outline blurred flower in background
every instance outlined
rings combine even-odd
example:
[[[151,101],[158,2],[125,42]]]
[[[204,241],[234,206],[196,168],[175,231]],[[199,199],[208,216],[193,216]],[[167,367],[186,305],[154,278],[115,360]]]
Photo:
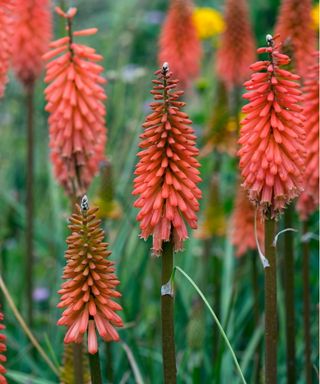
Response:
[[[200,7],[194,9],[193,15],[193,19],[198,35],[199,39],[207,39],[213,37],[222,33],[225,26],[223,18],[220,12],[213,8],[207,7]]]

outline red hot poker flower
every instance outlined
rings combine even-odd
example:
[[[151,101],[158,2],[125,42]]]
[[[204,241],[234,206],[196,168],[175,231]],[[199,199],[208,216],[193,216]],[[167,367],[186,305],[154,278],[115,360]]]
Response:
[[[114,327],[123,327],[122,320],[115,312],[123,308],[112,299],[122,296],[115,290],[119,282],[114,273],[114,263],[108,259],[111,253],[107,248],[108,244],[103,242],[104,234],[100,226],[102,220],[97,220],[95,214],[99,208],[89,209],[86,196],[84,196],[80,207],[76,205],[76,213],[72,214],[69,227],[73,233],[67,238],[68,249],[65,254],[67,264],[64,270],[63,278],[68,281],[63,283],[60,291],[61,299],[58,307],[65,309],[57,325],[64,325],[69,327],[64,339],[64,343],[81,342],[84,334],[88,332],[88,353],[95,354],[98,350],[96,330],[105,341],[119,341],[119,336]]]
[[[13,52],[12,56],[14,69],[19,80],[26,86],[30,86],[42,72],[43,65],[42,55],[47,51],[51,35],[52,24],[51,15],[49,8],[49,0],[16,0],[15,15],[16,13],[15,29],[13,39]]]
[[[316,58],[317,61],[315,65],[309,67],[308,74],[306,77],[303,89],[304,93],[304,114],[306,118],[305,126],[306,136],[306,149],[307,151],[305,177],[305,191],[299,198],[297,207],[302,219],[306,220],[310,214],[314,212],[318,208],[319,202],[319,60],[319,52]]]
[[[104,149],[106,141],[106,132],[105,119],[106,111],[104,103],[106,95],[102,86],[106,81],[101,75],[104,68],[96,63],[103,59],[101,55],[96,54],[95,50],[87,46],[75,43],[74,38],[78,36],[88,36],[96,33],[98,29],[94,28],[73,32],[71,28],[72,20],[77,11],[74,7],[65,14],[60,8],[56,8],[57,13],[66,18],[68,25],[68,35],[50,44],[51,50],[43,56],[45,60],[53,60],[46,65],[47,73],[44,81],[49,84],[45,91],[47,103],[46,109],[50,114],[49,118],[51,158],[53,162],[55,173],[59,181],[69,194],[80,196],[88,187],[98,170],[100,161],[104,160]]]
[[[162,29],[159,44],[159,51],[158,60],[160,66],[164,62],[169,62],[174,76],[180,80],[182,86],[187,86],[188,82],[198,75],[202,53],[201,43],[199,39],[194,25],[192,9],[193,7],[191,0],[171,0],[170,7]]]
[[[0,0],[0,55],[0,97],[2,97],[4,93],[6,82],[7,84],[7,73],[9,68],[9,64],[10,60],[12,47],[13,25],[13,8],[14,4],[13,1],[4,0]]]
[[[0,312],[0,322],[1,320],[0,327],[0,373],[0,384],[7,384],[7,381],[4,375],[6,373],[6,369],[4,368],[3,363],[6,362],[6,358],[3,353],[5,352],[7,348],[6,345],[6,337],[2,332],[5,328],[5,327],[2,323],[4,319],[4,316],[2,312]]]
[[[289,201],[300,194],[303,189],[303,177],[305,154],[304,146],[305,134],[302,110],[300,105],[301,97],[300,84],[296,81],[301,78],[280,67],[289,63],[289,57],[279,52],[279,47],[269,34],[267,35],[268,47],[258,49],[258,53],[265,53],[269,54],[269,59],[257,62],[249,67],[254,71],[250,80],[243,84],[249,92],[242,96],[250,101],[242,110],[246,115],[245,119],[241,122],[242,126],[239,141],[241,148],[238,153],[240,157],[240,165],[243,181],[243,185],[249,192],[250,199],[260,206],[265,214],[269,209],[272,217],[283,209]]]
[[[312,0],[282,0],[276,27],[276,34],[280,34],[282,41],[289,43],[293,50],[293,57],[296,71],[300,76],[304,77],[307,73],[309,65],[312,64],[312,57],[313,53],[316,48],[316,36],[313,28],[312,15],[311,11],[312,7]]]
[[[217,62],[216,66],[218,76],[225,84],[228,89],[241,85],[249,76],[249,66],[255,59],[255,43],[250,22],[249,13],[246,0],[227,0],[225,12],[225,23],[226,27],[217,53]]]
[[[174,80],[166,62],[160,70],[156,71],[157,80],[153,80],[154,86],[152,93],[156,101],[151,104],[153,112],[147,117],[143,126],[145,130],[141,136],[140,151],[138,155],[140,160],[136,166],[133,195],[140,195],[133,206],[141,209],[136,219],[140,220],[141,237],[146,239],[153,234],[153,249],[155,254],[160,254],[163,241],[168,241],[172,238],[175,251],[182,249],[183,242],[188,236],[185,221],[194,229],[198,226],[196,214],[199,208],[198,199],[202,196],[197,184],[201,180],[199,176],[199,164],[195,157],[198,153],[195,144],[196,137],[187,114],[179,110],[186,104],[177,100],[184,92],[175,90],[178,80]]]
[[[239,257],[243,256],[248,250],[255,250],[257,249],[254,224],[255,218],[255,208],[249,200],[247,194],[241,186],[238,189],[232,221],[232,228],[231,241],[236,249],[236,256]],[[264,249],[264,228],[261,223],[263,219],[258,211],[256,221],[257,237],[261,249]]]

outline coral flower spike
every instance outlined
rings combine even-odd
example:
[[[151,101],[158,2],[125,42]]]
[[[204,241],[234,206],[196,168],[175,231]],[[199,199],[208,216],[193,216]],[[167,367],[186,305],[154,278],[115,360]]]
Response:
[[[307,74],[308,68],[313,62],[312,54],[316,48],[316,34],[313,28],[312,11],[312,0],[282,0],[278,18],[275,30],[276,34],[280,34],[282,41],[292,49],[293,53],[293,60],[296,72],[303,77]]]
[[[162,29],[159,44],[159,49],[158,60],[160,66],[164,62],[169,62],[171,70],[174,76],[180,80],[181,86],[186,87],[191,80],[197,76],[199,72],[202,53],[201,43],[199,39],[193,18],[193,5],[191,0],[171,0],[170,7]]]
[[[51,19],[51,15],[49,7],[50,3],[49,0],[16,0],[15,12],[16,16],[15,27],[13,39],[13,53],[12,51],[13,66],[18,79],[27,87],[32,85],[32,84],[40,74],[43,68],[43,63],[42,56],[48,49],[51,36],[52,23]]]
[[[301,106],[301,94],[299,82],[300,77],[282,68],[290,62],[289,56],[279,53],[279,46],[271,35],[267,35],[267,47],[257,49],[258,54],[267,53],[269,57],[268,60],[259,61],[249,67],[254,71],[250,80],[243,84],[249,92],[242,96],[250,102],[241,109],[246,115],[245,119],[241,122],[240,139],[241,148],[238,153],[240,157],[240,165],[243,181],[243,185],[249,192],[250,199],[260,206],[263,212],[273,217],[282,210],[288,202],[300,194],[303,189],[304,181],[303,177],[305,156],[304,143],[305,138],[304,119]]]
[[[4,375],[6,373],[6,369],[4,368],[3,363],[6,362],[6,358],[3,353],[5,352],[7,348],[6,345],[6,336],[2,333],[5,328],[5,327],[2,323],[4,319],[4,316],[2,312],[0,312],[0,358],[0,384],[7,384],[7,380]]]
[[[103,242],[104,234],[100,226],[102,220],[97,220],[95,215],[99,208],[89,208],[87,197],[83,196],[81,206],[76,205],[76,213],[72,214],[69,227],[73,233],[67,238],[68,249],[65,254],[67,264],[64,270],[63,278],[68,281],[63,283],[60,292],[61,298],[58,308],[66,308],[57,324],[69,327],[63,342],[68,343],[81,343],[84,334],[88,332],[88,353],[95,354],[98,350],[97,331],[105,341],[119,341],[119,336],[114,327],[123,327],[122,320],[115,312],[123,309],[113,299],[122,295],[115,290],[119,282],[114,273],[114,263],[108,259],[111,253],[107,249],[108,244]]]
[[[4,93],[6,82],[7,84],[7,73],[8,71],[12,48],[13,24],[13,16],[14,4],[13,0],[0,0],[0,55],[0,97],[2,97]]]
[[[318,209],[319,201],[319,53],[316,54],[316,63],[309,67],[308,74],[306,77],[303,89],[304,93],[304,114],[306,118],[305,126],[306,134],[306,148],[307,152],[305,178],[305,190],[300,197],[298,201],[297,208],[302,219],[307,220],[308,216]]]
[[[236,86],[240,86],[249,76],[249,66],[255,59],[255,43],[250,22],[249,12],[246,0],[227,0],[225,11],[225,30],[222,36],[220,46],[217,52],[217,60],[216,67],[218,76],[225,84],[229,90]]]
[[[160,255],[162,248],[162,243],[172,239],[176,251],[182,249],[183,242],[188,236],[186,222],[192,228],[197,228],[197,220],[196,213],[199,208],[198,199],[202,196],[197,184],[201,180],[199,176],[199,164],[195,157],[198,153],[195,143],[196,137],[193,130],[190,126],[191,122],[186,114],[179,109],[186,104],[177,100],[184,92],[175,90],[178,80],[173,80],[168,64],[164,63],[162,69],[155,72],[157,79],[153,81],[154,87],[151,92],[154,96],[155,102],[151,103],[152,112],[146,119],[143,125],[144,133],[140,136],[142,140],[139,147],[143,149],[137,154],[140,159],[136,167],[133,194],[141,196],[135,201],[134,206],[141,209],[136,219],[140,221],[141,237],[146,239],[153,234],[153,250],[155,254]]]
[[[97,54],[94,49],[74,42],[75,37],[94,35],[97,31],[96,27],[79,31],[72,31],[72,20],[76,13],[76,8],[72,8],[66,13],[56,7],[56,12],[66,19],[68,35],[51,43],[49,52],[43,56],[47,61],[45,82],[49,84],[45,91],[47,103],[46,109],[50,114],[49,120],[51,157],[54,167],[55,175],[68,194],[80,196],[86,191],[98,169],[100,161],[105,160],[104,151],[106,140],[106,132],[105,119],[106,111],[104,103],[106,95],[102,86],[106,81],[101,75],[104,68],[96,63],[103,59],[101,55]]]

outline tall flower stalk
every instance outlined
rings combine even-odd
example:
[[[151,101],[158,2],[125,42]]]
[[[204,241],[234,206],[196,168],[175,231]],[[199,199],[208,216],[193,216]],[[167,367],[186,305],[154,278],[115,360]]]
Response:
[[[104,103],[106,95],[102,86],[106,81],[101,75],[103,67],[97,63],[104,59],[92,48],[75,42],[75,37],[88,36],[96,33],[97,29],[93,28],[77,31],[72,31],[72,21],[77,12],[77,8],[72,8],[66,13],[56,7],[56,12],[66,20],[68,35],[50,43],[50,51],[43,56],[47,62],[45,82],[49,84],[45,91],[47,103],[46,109],[50,114],[49,118],[51,159],[54,167],[54,172],[58,180],[70,197],[80,197],[86,192],[94,176],[99,171],[99,163],[105,159],[104,152],[106,141],[106,130],[105,121],[106,109]]]
[[[114,327],[123,327],[122,319],[115,313],[123,308],[113,300],[121,295],[116,289],[119,282],[114,273],[114,263],[108,259],[111,253],[107,249],[108,244],[103,242],[104,234],[100,227],[101,221],[96,219],[97,208],[89,208],[86,196],[83,196],[81,206],[76,205],[76,212],[71,215],[69,227],[73,233],[67,239],[68,248],[65,255],[67,260],[67,264],[64,270],[63,279],[66,280],[59,291],[61,298],[58,308],[65,308],[57,324],[67,326],[67,332],[64,339],[64,343],[81,343],[85,334],[87,334],[87,347],[89,354],[89,358],[92,382],[94,384],[101,383],[101,375],[99,359],[97,333],[106,341],[119,341],[119,335]]]
[[[250,80],[244,84],[249,92],[242,96],[250,102],[242,109],[246,116],[242,123],[239,142],[242,146],[239,151],[241,172],[243,180],[243,186],[248,190],[250,199],[254,202],[265,217],[265,336],[266,343],[265,362],[265,383],[276,383],[277,379],[277,309],[276,266],[276,251],[273,243],[276,229],[275,219],[292,199],[298,196],[303,189],[303,177],[305,156],[304,143],[305,138],[304,121],[300,104],[302,94],[298,81],[300,77],[282,68],[290,62],[289,56],[279,53],[278,36],[274,37],[267,35],[267,47],[257,49],[258,54],[267,54],[269,59],[256,62],[249,67],[254,71]]]
[[[26,94],[27,126],[27,165],[26,198],[26,269],[28,316],[29,325],[32,325],[33,319],[32,299],[33,281],[34,247],[33,241],[34,235],[34,135],[34,89],[36,79],[40,76],[43,66],[42,55],[47,51],[52,29],[51,16],[48,0],[17,0],[15,4],[15,12],[14,33],[12,41],[12,57],[13,67],[17,77],[24,86]]]
[[[173,315],[174,311],[173,288],[171,284],[171,277],[173,270],[173,252],[182,249],[184,240],[188,237],[186,223],[192,228],[197,228],[197,220],[196,213],[199,208],[198,200],[202,195],[197,185],[200,180],[199,173],[199,164],[195,157],[198,153],[195,144],[196,137],[193,130],[190,126],[191,122],[187,114],[179,110],[186,104],[178,100],[184,91],[176,91],[178,80],[172,79],[172,73],[169,69],[168,63],[164,63],[161,69],[155,72],[157,79],[153,80],[154,86],[152,91],[155,101],[150,105],[153,111],[146,119],[143,125],[144,131],[141,135],[140,151],[137,156],[141,159],[136,166],[133,195],[140,195],[133,205],[141,210],[136,218],[140,223],[141,237],[145,239],[153,235],[153,251],[157,256],[162,255],[161,294],[162,346],[164,377],[164,383],[176,383],[176,369]]]
[[[309,67],[307,77],[306,75],[303,89],[304,93],[304,114],[306,118],[305,126],[306,132],[306,146],[307,152],[305,178],[305,190],[300,197],[297,204],[297,209],[303,224],[303,236],[306,237],[308,230],[308,220],[311,214],[315,212],[319,206],[319,80],[318,76],[319,70],[319,53],[314,54],[315,63]],[[302,270],[303,292],[304,337],[305,343],[304,353],[305,359],[305,380],[306,384],[312,384],[311,344],[310,323],[310,262],[309,241],[305,238],[303,245],[303,266]]]

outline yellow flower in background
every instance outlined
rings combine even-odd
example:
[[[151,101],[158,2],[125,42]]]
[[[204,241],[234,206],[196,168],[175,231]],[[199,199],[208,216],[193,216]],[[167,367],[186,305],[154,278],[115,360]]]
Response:
[[[314,5],[312,9],[312,13],[313,27],[315,30],[319,30],[319,12],[320,10],[319,3],[318,3]]]
[[[194,22],[198,35],[200,39],[206,39],[217,35],[224,31],[224,21],[221,13],[214,9],[209,7],[194,8],[193,17]]]

